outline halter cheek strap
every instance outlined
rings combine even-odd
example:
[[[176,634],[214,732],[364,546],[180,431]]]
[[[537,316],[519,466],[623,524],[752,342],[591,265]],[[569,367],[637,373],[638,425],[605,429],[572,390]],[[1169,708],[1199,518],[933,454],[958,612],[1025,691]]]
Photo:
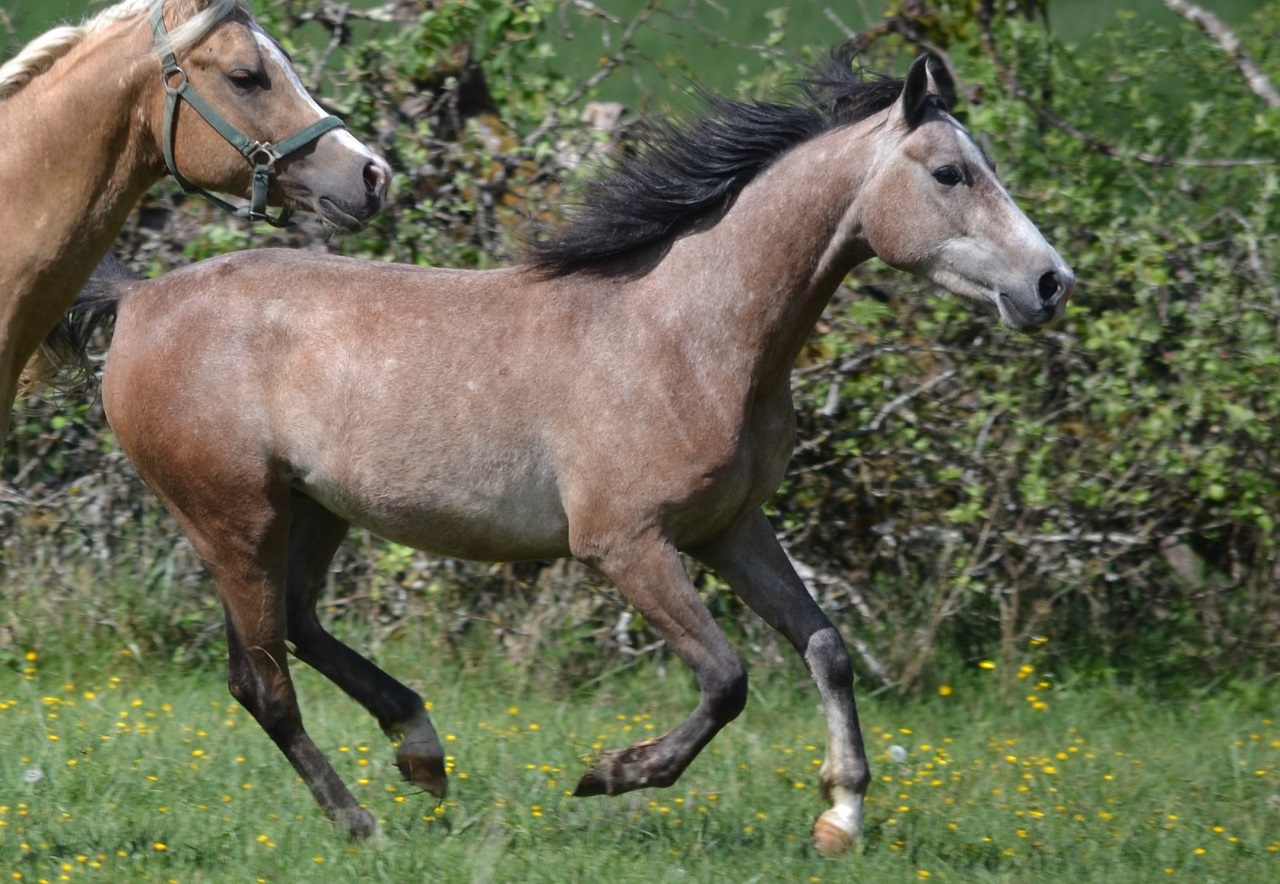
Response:
[[[314,141],[331,130],[344,127],[344,123],[336,116],[328,115],[292,136],[274,144],[252,140],[227,121],[190,83],[183,69],[179,66],[163,20],[163,5],[158,3],[152,12],[151,21],[156,46],[162,62],[164,87],[166,91],[162,144],[165,161],[171,175],[185,192],[203,196],[220,208],[237,217],[252,221],[264,221],[276,227],[286,227],[291,213],[286,209],[276,218],[267,212],[267,194],[271,173],[276,162]],[[246,207],[237,207],[189,181],[177,170],[173,148],[177,107],[180,101],[185,101],[253,165],[251,204]]]

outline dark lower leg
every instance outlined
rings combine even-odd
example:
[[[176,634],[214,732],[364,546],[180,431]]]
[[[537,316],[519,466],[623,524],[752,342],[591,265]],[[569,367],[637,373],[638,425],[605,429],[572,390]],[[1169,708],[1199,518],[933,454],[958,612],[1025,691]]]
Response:
[[[290,636],[297,658],[313,667],[368,710],[391,739],[397,743],[396,764],[405,779],[438,797],[445,797],[447,789],[443,749],[420,696],[325,631],[312,615],[308,627],[297,627],[291,622]]]
[[[295,492],[291,499],[293,515],[289,538],[286,598],[289,640],[297,657],[324,675],[371,713],[391,739],[397,742],[396,765],[406,780],[441,798],[447,790],[443,750],[420,696],[327,632],[315,614],[316,602],[331,559],[347,530],[347,523],[311,499]]]
[[[376,827],[372,815],[364,810],[305,731],[288,671],[283,642],[256,644],[248,648],[241,641],[232,620],[228,617],[227,632],[229,656],[228,684],[231,693],[254,717],[300,775],[325,813],[350,837],[357,838],[372,834]]]

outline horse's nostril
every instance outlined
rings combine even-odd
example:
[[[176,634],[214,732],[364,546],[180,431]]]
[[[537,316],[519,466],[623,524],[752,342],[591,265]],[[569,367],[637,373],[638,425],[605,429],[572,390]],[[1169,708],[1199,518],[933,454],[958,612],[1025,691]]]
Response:
[[[1056,272],[1050,271],[1043,274],[1040,278],[1038,284],[1038,293],[1043,303],[1048,303],[1060,293],[1063,287]]]
[[[378,162],[372,161],[365,165],[363,176],[368,194],[379,199],[385,194],[389,179],[388,173],[382,164]]]

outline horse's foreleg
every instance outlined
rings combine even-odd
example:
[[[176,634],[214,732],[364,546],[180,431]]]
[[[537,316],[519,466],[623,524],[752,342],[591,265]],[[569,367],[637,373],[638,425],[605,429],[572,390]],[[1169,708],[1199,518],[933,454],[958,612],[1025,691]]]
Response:
[[[296,656],[325,676],[365,708],[393,741],[397,741],[396,764],[404,779],[439,797],[445,797],[447,786],[443,749],[420,696],[327,632],[316,617],[315,606],[328,566],[348,528],[348,523],[305,496],[295,493],[292,498],[293,520],[290,530],[287,581],[288,639]]]
[[[700,704],[686,720],[662,737],[623,749],[606,751],[579,781],[574,794],[581,796],[604,794],[613,795],[645,787],[671,786],[717,732],[740,713],[746,701],[747,677],[743,663],[721,632],[690,581],[674,547],[659,538],[646,543],[633,541],[624,549],[582,557],[601,570],[694,672],[701,690]]]
[[[794,570],[763,513],[758,510],[734,530],[691,554],[720,574],[746,604],[791,642],[801,655],[821,692],[828,729],[827,755],[820,770],[822,793],[833,805],[820,816],[813,834],[819,851],[827,855],[843,854],[862,833],[864,798],[870,782],[870,773],[859,725],[852,685],[852,669],[843,639],[809,594]]]

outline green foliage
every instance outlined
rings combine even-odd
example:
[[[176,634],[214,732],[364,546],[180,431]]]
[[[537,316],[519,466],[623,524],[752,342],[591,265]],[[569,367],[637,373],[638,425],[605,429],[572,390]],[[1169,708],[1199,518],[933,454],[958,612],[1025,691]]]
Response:
[[[926,295],[919,283],[876,266],[860,267],[830,307],[794,375],[801,440],[789,477],[770,511],[786,543],[844,633],[863,639],[855,661],[878,681],[920,690],[959,664],[992,657],[1009,672],[1028,657],[1031,637],[1049,637],[1037,653],[1059,669],[1160,679],[1170,693],[1224,675],[1268,674],[1280,661],[1280,467],[1272,434],[1280,402],[1280,115],[1260,101],[1214,41],[1174,17],[1122,18],[1084,45],[1060,45],[1042,22],[1048,3],[994,4],[928,3],[915,32],[947,52],[961,78],[959,114],[998,164],[1009,190],[1078,273],[1079,287],[1062,325],[1039,337],[1011,335],[955,299]],[[163,186],[147,199],[119,246],[132,263],[152,272],[227,249],[274,244],[333,249],[375,259],[482,268],[514,259],[521,236],[572,201],[561,186],[626,148],[638,124],[594,132],[578,119],[597,92],[556,72],[567,47],[555,25],[587,5],[538,0],[400,4],[414,14],[399,24],[352,20],[328,31],[313,19],[320,2],[256,3],[257,11],[354,131],[388,157],[395,170],[393,205],[366,233],[331,244],[314,225],[285,233],[237,227]],[[0,616],[0,653],[37,645],[62,630],[83,640],[129,630],[140,654],[177,658],[219,621],[190,552],[115,451],[98,408],[34,401],[20,417],[3,466],[13,491],[1,510],[5,580],[19,601]],[[498,641],[509,661],[573,681],[613,664],[666,653],[613,592],[576,566],[480,566],[434,559],[355,533],[336,562],[327,615],[360,631],[372,648],[412,628],[461,659],[479,634]],[[801,8],[782,3],[761,25],[738,91],[771,97],[800,70],[794,59],[819,56],[826,47],[781,47]],[[1280,76],[1280,4],[1270,3],[1241,32],[1246,48],[1272,78]],[[779,651],[713,575],[696,574],[707,601],[743,642]],[[867,44],[866,66],[899,71],[919,49],[891,30]],[[976,12],[994,8],[989,41]],[[614,22],[609,49],[628,57]]]
[[[848,582],[885,588],[865,594],[874,627],[897,636],[908,623],[928,624],[934,585],[946,584],[941,646],[972,655],[996,638],[1010,659],[1020,638],[1047,632],[1070,658],[1168,676],[1272,667],[1280,631],[1275,524],[1280,501],[1280,476],[1269,418],[1279,406],[1277,264],[1276,115],[1262,107],[1221,52],[1196,31],[1129,22],[1090,52],[1054,47],[1039,28],[1011,18],[996,36],[1023,83],[1051,93],[1054,112],[1115,148],[1108,155],[1037,119],[1026,102],[994,94],[1001,75],[959,29],[949,49],[969,83],[984,83],[982,98],[965,108],[970,126],[998,160],[1012,191],[1076,270],[1081,283],[1063,326],[1039,338],[1011,337],[958,308],[897,297],[902,282],[887,280],[855,296],[883,302],[856,315],[842,305],[831,313],[832,331],[814,342],[814,363],[797,375],[806,437],[778,512],[804,514],[786,523],[793,550]],[[909,658],[890,667],[909,676],[923,671],[911,661],[940,647],[887,644]],[[1280,12],[1272,7],[1259,16],[1256,34],[1275,28]],[[875,416],[899,396],[909,402],[882,422]],[[925,394],[918,392],[948,371],[954,375]],[[833,383],[842,407],[832,416]]]

